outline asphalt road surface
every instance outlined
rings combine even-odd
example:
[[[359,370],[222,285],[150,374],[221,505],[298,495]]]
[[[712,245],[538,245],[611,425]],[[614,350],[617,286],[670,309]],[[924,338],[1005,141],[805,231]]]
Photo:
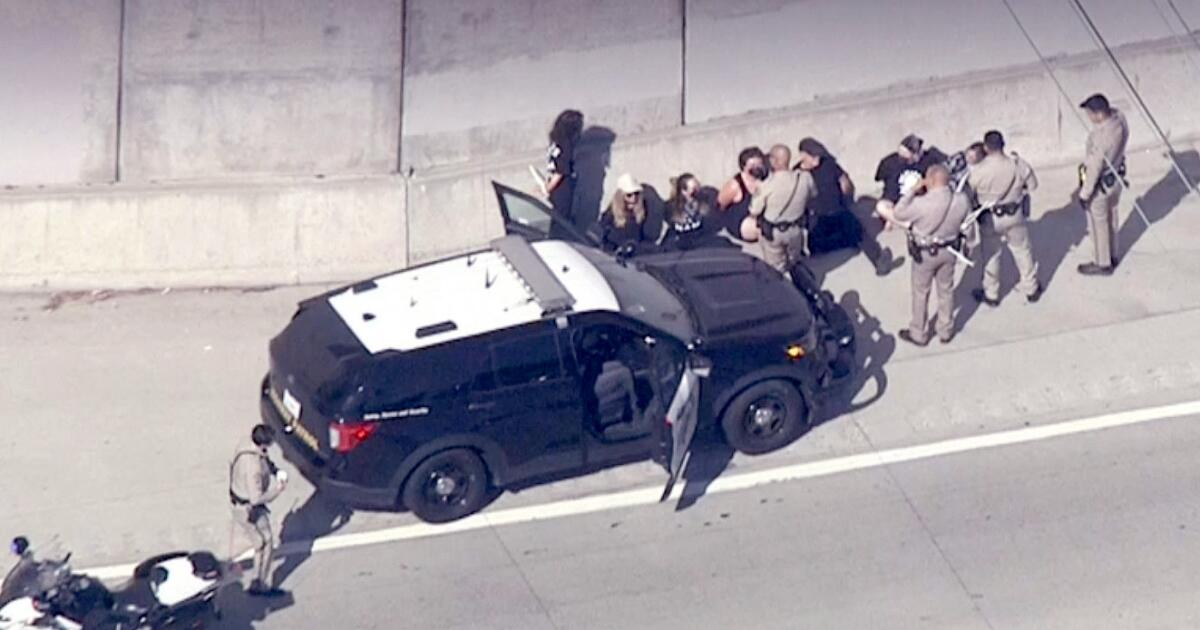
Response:
[[[672,503],[594,513],[314,554],[287,581],[295,603],[280,602],[261,628],[472,628],[506,629],[707,628],[1183,628],[1200,626],[1196,587],[1200,582],[1199,466],[1200,418],[1193,416],[975,451],[708,496],[681,512]],[[230,621],[236,628],[254,608],[243,608]]]
[[[1046,294],[1036,306],[1008,293],[999,309],[980,307],[967,298],[980,272],[962,270],[955,343],[916,349],[896,341],[909,316],[908,269],[878,279],[863,258],[837,254],[814,261],[837,298],[854,313],[859,328],[861,380],[852,404],[828,411],[822,424],[782,451],[753,458],[706,446],[688,467],[681,503],[637,499],[663,480],[663,471],[646,462],[504,494],[484,511],[485,524],[458,530],[417,525],[411,515],[352,511],[324,502],[298,476],[274,507],[285,546],[278,573],[293,596],[277,602],[252,601],[235,587],[224,594],[228,628],[858,628],[1085,628],[1200,627],[1194,565],[1197,527],[1196,418],[1189,416],[863,467],[769,484],[736,484],[787,470],[1004,432],[1057,426],[1065,421],[1200,399],[1200,200],[1188,194],[1163,161],[1141,153],[1131,157],[1131,179],[1152,226],[1147,230],[1123,202],[1123,263],[1112,278],[1083,278],[1073,268],[1090,256],[1083,212],[1067,201],[1073,169],[1042,169],[1031,230]],[[287,322],[296,302],[323,287],[293,287],[262,291],[157,291],[133,295],[0,295],[0,537],[26,533],[39,545],[56,536],[78,567],[119,578],[132,562],[173,549],[207,549],[234,556],[244,548],[231,534],[226,484],[229,459],[257,420],[257,386],[266,368],[266,341]],[[902,237],[893,231],[882,241],[902,256]],[[1002,286],[1014,285],[1011,261],[1006,259]],[[1188,150],[1186,163],[1200,170],[1200,157]]]

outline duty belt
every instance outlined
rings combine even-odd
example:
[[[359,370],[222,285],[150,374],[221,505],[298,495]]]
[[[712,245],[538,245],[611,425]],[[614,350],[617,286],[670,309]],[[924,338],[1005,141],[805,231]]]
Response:
[[[927,253],[932,256],[936,256],[943,248],[957,247],[964,238],[960,235],[948,240],[919,243],[913,238],[909,238],[910,248],[915,249],[923,253]]]
[[[1020,202],[1014,202],[1016,203],[996,204],[987,210],[997,217],[1005,217],[1014,215],[1021,212],[1023,204]]]
[[[237,495],[230,489],[229,495],[232,505],[240,507],[243,506],[250,505],[250,501],[241,497]]]
[[[793,228],[799,227],[803,225],[804,221],[803,219],[799,219],[792,221],[771,222],[763,217],[763,223],[770,225],[771,230],[776,230],[782,232],[786,232]]]
[[[1128,185],[1125,179],[1126,175],[1126,165],[1123,159],[1116,167],[1115,171],[1106,164],[1102,169],[1097,182],[1103,192],[1107,192],[1117,186],[1118,180]],[[1086,183],[1086,167],[1083,165],[1079,165],[1079,178],[1081,187]]]

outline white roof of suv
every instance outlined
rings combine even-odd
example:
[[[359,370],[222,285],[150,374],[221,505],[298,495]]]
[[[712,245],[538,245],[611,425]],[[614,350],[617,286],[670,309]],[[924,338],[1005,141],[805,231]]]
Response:
[[[492,249],[413,268],[373,280],[374,288],[348,289],[329,298],[329,303],[368,351],[373,354],[388,350],[412,350],[542,320],[549,310],[567,305],[572,312],[620,311],[618,300],[604,276],[572,245],[559,241],[544,241],[528,244],[511,237],[494,242]]]

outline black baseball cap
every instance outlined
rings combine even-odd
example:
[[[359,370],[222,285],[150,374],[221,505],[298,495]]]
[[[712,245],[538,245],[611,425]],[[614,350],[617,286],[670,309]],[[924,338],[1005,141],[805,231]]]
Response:
[[[1097,93],[1090,96],[1080,104],[1080,107],[1090,111],[1106,113],[1110,111],[1111,107],[1107,98],[1103,94]]]
[[[900,145],[911,152],[915,154],[920,152],[924,143],[920,137],[914,134],[909,134],[901,140]]]

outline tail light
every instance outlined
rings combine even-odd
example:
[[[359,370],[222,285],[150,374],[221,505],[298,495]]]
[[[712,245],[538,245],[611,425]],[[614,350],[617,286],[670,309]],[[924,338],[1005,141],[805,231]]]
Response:
[[[352,451],[369,438],[377,429],[379,423],[371,422],[332,422],[329,426],[330,445],[333,450],[340,453],[348,453]]]

